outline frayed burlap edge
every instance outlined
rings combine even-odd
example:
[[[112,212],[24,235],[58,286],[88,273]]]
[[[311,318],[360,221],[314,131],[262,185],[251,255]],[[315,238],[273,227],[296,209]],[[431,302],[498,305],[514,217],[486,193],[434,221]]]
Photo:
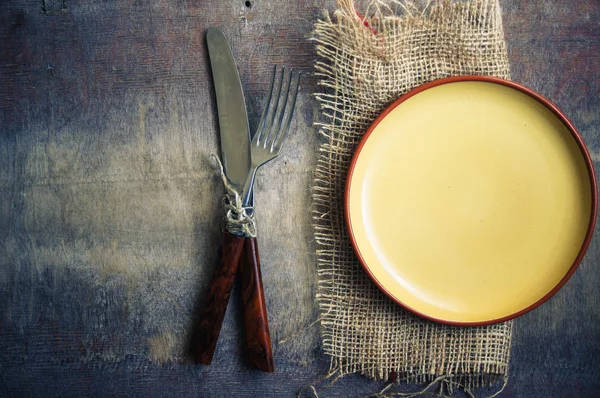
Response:
[[[320,311],[322,340],[325,353],[331,357],[331,377],[336,378],[356,372],[377,380],[423,383],[440,379],[470,389],[507,380],[512,328],[512,322],[484,327],[455,327],[438,324],[418,318],[394,303],[378,290],[361,268],[349,241],[343,218],[343,195],[346,175],[355,147],[370,124],[382,110],[394,100],[411,89],[426,82],[454,75],[489,75],[509,79],[509,69],[498,0],[480,0],[459,2],[431,1],[420,7],[414,2],[387,0],[374,1],[361,13],[357,13],[351,0],[339,0],[333,19],[326,13],[315,25],[313,37],[319,57],[315,64],[320,90],[316,95],[321,111],[321,122],[316,123],[321,137],[313,190],[313,224],[317,250],[318,290],[316,297]]]

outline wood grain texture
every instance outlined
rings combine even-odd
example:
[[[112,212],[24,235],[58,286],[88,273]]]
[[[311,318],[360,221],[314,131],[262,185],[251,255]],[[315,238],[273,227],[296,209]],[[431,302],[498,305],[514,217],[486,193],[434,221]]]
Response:
[[[219,262],[208,288],[206,298],[203,303],[203,307],[199,315],[197,329],[193,335],[190,349],[196,362],[206,365],[210,365],[212,361],[230,296],[238,270],[244,246],[245,238],[225,232],[222,235],[219,251]]]
[[[240,289],[233,290],[212,366],[192,365],[179,358],[181,337],[187,334],[197,295],[204,296],[216,261],[222,187],[209,156],[219,150],[216,117],[203,33],[208,26],[220,26],[231,44],[247,99],[251,129],[257,125],[274,63],[311,71],[316,52],[307,38],[322,10],[334,10],[334,0],[252,0],[250,8],[241,0],[211,1],[46,1],[57,12],[43,13],[40,0],[13,0],[0,6],[0,395],[7,396],[296,396],[299,390],[322,379],[330,365],[319,349],[318,325],[296,335],[317,317],[314,296],[316,279],[308,208],[317,132],[312,126],[319,112],[311,96],[317,80],[309,75],[302,83],[295,121],[281,156],[260,171],[255,187],[265,295],[277,372],[270,374],[249,370],[243,362]],[[578,128],[591,151],[596,167],[600,159],[600,10],[597,0],[501,0],[513,80],[533,88],[557,104]],[[510,379],[502,397],[600,397],[600,237],[597,233],[583,263],[565,287],[551,301],[515,322]],[[321,396],[362,396],[378,391],[385,386],[352,375],[319,392]],[[367,0],[360,0],[358,8],[364,12]]]
[[[245,347],[245,355],[246,363],[251,367],[266,372],[270,373],[274,371],[274,362],[271,344],[266,303],[263,290],[262,275],[260,268],[260,258],[258,250],[256,238],[246,238],[240,266],[242,297],[244,312]]]

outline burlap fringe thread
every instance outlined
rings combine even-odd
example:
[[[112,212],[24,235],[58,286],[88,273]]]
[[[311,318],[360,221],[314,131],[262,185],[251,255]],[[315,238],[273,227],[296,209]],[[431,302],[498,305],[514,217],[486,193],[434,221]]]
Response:
[[[317,244],[318,288],[317,301],[321,314],[321,326],[324,351],[331,357],[331,378],[357,372],[375,380],[396,381],[402,380],[411,383],[443,382],[450,386],[459,384],[468,390],[506,381],[511,344],[512,322],[484,327],[462,328],[436,324],[417,317],[399,307],[378,290],[361,268],[350,245],[343,219],[343,196],[346,173],[356,145],[370,124],[389,103],[414,87],[433,80],[454,75],[489,75],[509,79],[509,69],[498,0],[479,0],[464,2],[430,1],[425,4],[393,0],[372,1],[362,14],[356,12],[352,0],[339,0],[334,22],[327,13],[316,23],[313,37],[319,58],[315,65],[321,91],[315,95],[321,106],[322,122],[316,124],[323,139],[320,145],[312,197],[315,240]]]

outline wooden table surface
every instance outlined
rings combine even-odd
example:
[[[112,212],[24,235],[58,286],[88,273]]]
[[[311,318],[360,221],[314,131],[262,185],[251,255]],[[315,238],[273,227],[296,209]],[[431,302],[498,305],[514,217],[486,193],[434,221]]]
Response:
[[[213,366],[193,366],[177,359],[196,296],[201,295],[214,266],[222,190],[209,155],[218,151],[214,99],[203,35],[205,28],[220,26],[231,43],[247,98],[251,126],[256,126],[273,62],[311,72],[316,52],[307,38],[322,10],[334,10],[334,0],[117,1],[13,0],[0,7],[0,338],[0,396],[124,396],[295,396],[301,388],[320,381],[330,365],[321,350],[317,325],[304,330],[315,318],[315,263],[308,210],[317,139],[312,123],[319,115],[313,96],[317,81],[309,75],[304,81],[293,134],[282,160],[260,173],[256,195],[265,288],[269,308],[277,372],[271,375],[247,370],[241,360],[239,295],[234,292]],[[501,4],[513,80],[535,89],[562,108],[585,139],[596,165],[600,158],[600,5],[597,0],[502,0]],[[597,234],[581,267],[559,293],[540,308],[515,321],[509,383],[501,396],[546,397],[600,397],[600,238]],[[383,385],[353,374],[319,393],[323,396],[358,396],[378,391]]]

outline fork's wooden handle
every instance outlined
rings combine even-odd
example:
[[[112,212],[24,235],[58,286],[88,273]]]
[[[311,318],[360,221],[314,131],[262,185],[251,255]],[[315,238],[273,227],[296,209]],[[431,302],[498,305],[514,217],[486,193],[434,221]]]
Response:
[[[216,345],[237,271],[244,244],[245,237],[241,237],[225,232],[222,236],[219,254],[220,260],[209,287],[204,306],[198,320],[198,326],[193,336],[191,350],[196,362],[207,365],[211,364]]]
[[[247,238],[245,242],[240,269],[242,280],[242,293],[244,309],[245,341],[245,353],[247,365],[265,372],[274,372],[274,363],[268,324],[267,311],[262,282],[260,267],[260,260],[257,247],[256,238]]]

